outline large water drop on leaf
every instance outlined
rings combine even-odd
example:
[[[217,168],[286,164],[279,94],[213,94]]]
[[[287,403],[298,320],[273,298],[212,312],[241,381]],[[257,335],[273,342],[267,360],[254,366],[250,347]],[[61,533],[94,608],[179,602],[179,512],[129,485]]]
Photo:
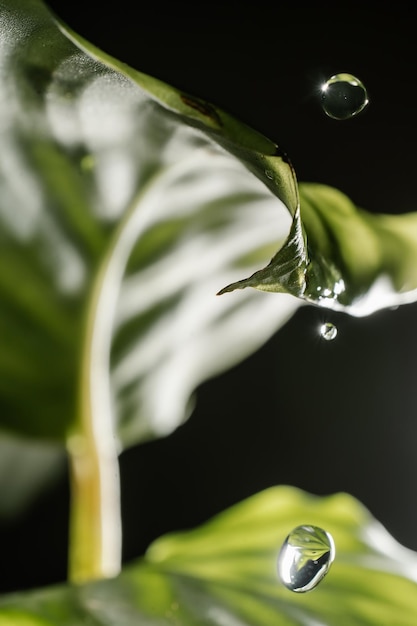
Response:
[[[347,73],[341,73],[331,76],[321,87],[321,93],[322,107],[325,113],[330,117],[339,120],[349,119],[363,110],[369,102],[366,89],[364,85],[359,79],[352,75]]]
[[[282,545],[278,558],[278,574],[283,584],[291,591],[300,593],[310,591],[315,588],[327,573],[335,557],[335,549],[332,536],[326,531],[318,527],[309,525],[300,525],[291,531]]]

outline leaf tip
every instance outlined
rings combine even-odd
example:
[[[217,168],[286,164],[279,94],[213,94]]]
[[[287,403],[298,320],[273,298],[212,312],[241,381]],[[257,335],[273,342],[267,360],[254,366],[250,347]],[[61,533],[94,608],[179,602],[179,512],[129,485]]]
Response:
[[[242,289],[246,287],[246,284],[242,284],[247,282],[246,281],[239,281],[230,284],[226,286],[219,291],[218,291],[216,295],[218,296],[228,292],[231,292],[237,289]]]

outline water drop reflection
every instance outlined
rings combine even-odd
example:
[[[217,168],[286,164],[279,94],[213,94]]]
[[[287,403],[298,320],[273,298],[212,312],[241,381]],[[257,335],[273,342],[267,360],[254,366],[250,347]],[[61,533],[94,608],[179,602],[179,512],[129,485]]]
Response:
[[[278,573],[282,582],[289,590],[299,593],[310,591],[316,587],[327,573],[335,557],[335,548],[332,536],[320,527],[308,525],[301,525],[293,529],[286,538],[281,548],[278,558]]]
[[[329,322],[326,322],[320,326],[320,333],[321,337],[327,341],[331,341],[335,339],[338,333],[338,331],[337,327],[333,324]]]
[[[345,120],[350,118],[362,111],[367,105],[369,101],[366,88],[360,80],[351,74],[345,73],[342,73],[331,76],[321,87],[321,95],[322,107],[324,111],[329,117],[339,120]]]

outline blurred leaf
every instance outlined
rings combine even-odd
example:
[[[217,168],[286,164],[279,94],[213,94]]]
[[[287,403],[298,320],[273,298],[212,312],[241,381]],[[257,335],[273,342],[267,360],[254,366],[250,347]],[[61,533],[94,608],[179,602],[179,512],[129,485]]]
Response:
[[[0,519],[9,520],[20,514],[24,513],[26,508],[30,505],[40,491],[44,489],[46,485],[52,485],[63,476],[66,469],[65,456],[61,446],[2,435],[0,441]]]
[[[62,441],[72,432],[87,388],[93,414],[112,413],[122,447],[171,432],[191,410],[192,391],[205,379],[233,365],[261,345],[304,301],[359,314],[413,300],[416,292],[417,216],[374,216],[357,210],[343,193],[321,185],[303,184],[299,193],[291,163],[275,144],[219,108],[145,75],[106,55],[55,18],[41,1],[5,1],[2,5],[0,74],[2,78],[0,165],[0,298],[0,330],[5,341],[0,359],[0,426],[13,432]],[[214,298],[221,285],[230,282],[221,292],[250,285],[262,290],[286,292],[276,300],[248,290],[243,298]],[[278,245],[282,246],[266,269],[255,272]],[[250,279],[238,281],[242,273],[253,273]]]
[[[299,183],[300,209],[294,216],[290,235],[287,241],[265,268],[258,271],[248,278],[233,283],[222,289],[220,294],[249,286],[265,291],[290,293],[309,303],[359,316],[368,315],[380,309],[412,302],[417,299],[417,213],[397,215],[373,214],[357,208],[349,198],[340,191],[329,186],[311,183]]]
[[[291,211],[296,205],[296,187],[292,168],[273,143],[218,109],[114,61],[55,20],[42,2],[34,0],[20,2],[5,0],[0,8],[0,70],[2,83],[0,140],[0,330],[2,338],[0,361],[0,427],[13,432],[62,442],[72,431],[87,395],[93,412],[101,417],[111,412],[123,447],[170,432],[190,413],[192,392],[203,380],[233,365],[265,342],[300,305],[294,298],[272,299],[253,293],[239,300],[216,298],[220,286],[268,259],[279,240],[285,241],[291,220],[283,201]],[[247,168],[256,170],[259,162],[273,170],[281,201]]]
[[[173,534],[157,540],[150,548],[146,557],[128,567],[120,577],[112,581],[91,583],[82,587],[59,587],[23,594],[13,594],[0,599],[0,624],[15,626],[42,624],[73,626],[83,623],[111,626],[211,625],[270,626],[278,624],[284,626],[414,626],[417,619],[417,554],[399,545],[362,505],[346,494],[320,498],[289,487],[278,487],[268,489],[236,505],[194,531]],[[332,534],[336,547],[336,559],[326,577],[313,591],[303,594],[292,593],[281,584],[276,575],[276,560],[281,544],[293,527],[306,523],[320,526]]]

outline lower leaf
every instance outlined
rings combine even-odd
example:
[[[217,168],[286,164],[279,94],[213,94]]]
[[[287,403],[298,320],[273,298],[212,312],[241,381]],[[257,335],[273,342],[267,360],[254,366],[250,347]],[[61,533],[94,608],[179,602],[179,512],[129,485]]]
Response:
[[[168,535],[156,541],[143,558],[126,568],[122,575],[112,581],[100,581],[81,586],[63,586],[22,594],[17,593],[4,597],[0,602],[0,626],[35,626],[47,624],[67,626],[83,623],[111,626],[212,625],[226,626],[239,625],[322,626],[339,625],[346,626],[377,625],[414,626],[417,621],[417,554],[399,544],[370,514],[367,509],[350,496],[343,493],[321,498],[287,486],[268,489],[236,505],[195,530]],[[336,558],[327,576],[314,590],[304,594],[293,593],[282,585],[276,574],[276,562],[281,545],[290,531],[300,524],[317,525],[331,534],[336,545]]]

